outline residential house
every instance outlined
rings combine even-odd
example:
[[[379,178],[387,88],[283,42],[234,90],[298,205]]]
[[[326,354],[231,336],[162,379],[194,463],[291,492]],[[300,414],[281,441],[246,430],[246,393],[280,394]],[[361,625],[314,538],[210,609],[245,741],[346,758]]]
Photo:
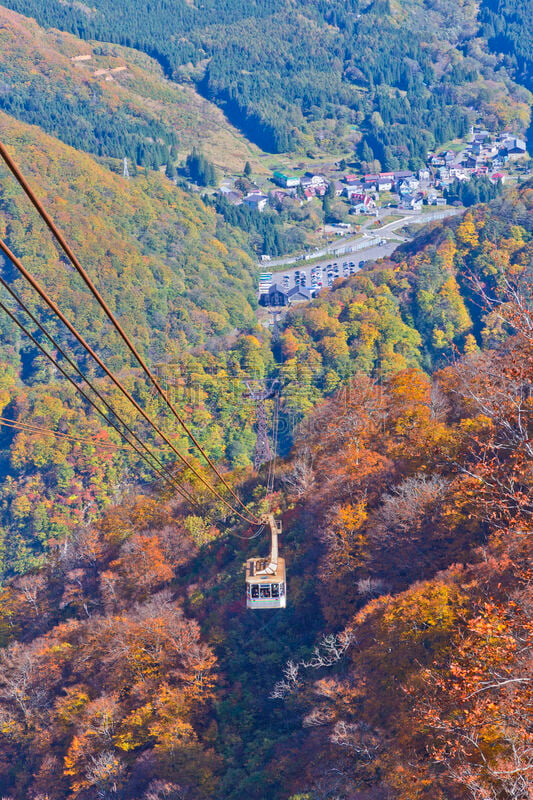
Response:
[[[390,177],[384,177],[380,176],[376,183],[377,192],[390,191],[393,189],[394,183],[394,176]]]
[[[253,193],[246,196],[243,202],[251,208],[256,210],[262,212],[266,206],[268,202],[268,196],[258,193]]]
[[[365,193],[357,193],[352,196],[351,201],[353,205],[351,212],[356,214],[363,213],[372,213],[376,208],[376,202],[371,196]]]
[[[513,161],[518,159],[522,157],[527,154],[527,150],[525,141],[515,137],[506,140],[504,144],[504,150],[509,160]]]
[[[344,193],[349,200],[355,195],[360,193],[364,191],[365,185],[360,181],[344,188]]]
[[[395,181],[396,182],[402,179],[413,177],[413,172],[409,170],[400,170],[393,173]]]
[[[375,207],[368,208],[364,203],[355,203],[350,209],[350,213],[358,215],[361,214],[376,214],[376,210]]]
[[[364,176],[364,180],[365,188],[369,189],[372,188],[377,188],[377,183],[380,175],[374,174],[369,174]]]
[[[413,210],[420,210],[422,206],[423,201],[423,197],[420,195],[404,195],[401,200],[400,207],[403,208]]]
[[[325,195],[327,191],[327,185],[325,181],[323,182],[316,181],[314,182],[309,181],[304,184],[304,180],[303,178],[301,183],[304,193],[307,198],[316,196],[321,197]]]
[[[309,184],[316,187],[323,186],[327,186],[327,181],[324,175],[311,173],[307,173],[300,181],[302,186],[309,185]]]
[[[470,170],[475,170],[482,161],[482,159],[472,154],[468,154],[465,164],[466,168]]]
[[[491,138],[491,134],[486,130],[475,130],[474,128],[473,135],[473,143],[482,143]]]
[[[396,189],[400,196],[407,195],[411,194],[418,189],[419,184],[418,180],[411,178],[407,178],[398,182]]]
[[[404,176],[396,178],[395,189],[398,193],[406,192],[410,193],[418,189],[419,185],[419,180],[411,173]]]

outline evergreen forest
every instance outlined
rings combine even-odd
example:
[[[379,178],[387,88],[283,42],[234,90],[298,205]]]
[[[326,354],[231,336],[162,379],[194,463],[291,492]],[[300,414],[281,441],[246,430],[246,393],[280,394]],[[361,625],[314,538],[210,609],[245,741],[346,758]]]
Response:
[[[480,16],[473,0],[458,6],[454,3],[427,4],[423,2],[392,4],[389,0],[316,2],[309,0],[299,3],[297,15],[286,0],[258,0],[244,5],[236,0],[220,3],[212,0],[197,7],[182,0],[147,2],[96,0],[92,6],[55,0],[9,0],[7,7],[33,17],[42,25],[68,31],[83,39],[110,42],[137,49],[157,59],[168,78],[181,82],[192,82],[204,97],[217,103],[244,134],[265,151],[276,153],[299,149],[313,151],[314,137],[329,121],[351,126],[364,160],[378,159],[384,170],[421,166],[428,150],[467,133],[472,107],[498,127],[509,113],[486,97],[494,82],[519,105],[525,99],[512,79],[523,82],[529,64],[530,20],[525,9],[516,14],[511,3],[483,9]],[[3,100],[22,120],[52,126],[51,114],[76,114],[72,101],[56,95],[50,108],[23,97]],[[111,131],[99,138],[99,148],[115,149],[120,119],[106,122]],[[132,140],[128,152],[135,152],[136,145]],[[158,158],[156,152],[144,158]]]

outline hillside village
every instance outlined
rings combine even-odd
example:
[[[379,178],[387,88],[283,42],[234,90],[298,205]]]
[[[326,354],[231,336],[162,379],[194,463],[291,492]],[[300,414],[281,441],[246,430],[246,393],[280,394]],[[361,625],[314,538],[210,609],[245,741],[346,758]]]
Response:
[[[444,206],[458,202],[456,187],[477,179],[486,179],[495,185],[511,182],[520,168],[525,169],[528,158],[526,142],[508,131],[494,134],[479,127],[472,127],[467,143],[462,147],[428,154],[426,166],[416,171],[400,170],[359,175],[346,172],[338,175],[343,162],[337,162],[330,168],[298,175],[274,169],[271,178],[259,184],[232,177],[223,181],[219,191],[230,205],[244,205],[261,213],[269,206],[277,210],[296,205],[302,206],[325,195],[340,198],[346,202],[348,213],[355,215],[378,215],[380,208],[396,208],[404,210],[420,210],[423,205]],[[330,232],[341,234],[345,232],[340,226]]]

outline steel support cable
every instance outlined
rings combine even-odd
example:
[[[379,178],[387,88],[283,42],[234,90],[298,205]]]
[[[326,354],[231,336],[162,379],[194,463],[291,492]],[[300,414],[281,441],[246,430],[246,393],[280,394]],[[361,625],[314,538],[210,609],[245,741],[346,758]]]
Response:
[[[70,261],[89,289],[128,348],[172,413],[211,468],[225,487],[240,505],[253,519],[253,524],[259,524],[259,520],[248,509],[225,479],[185,422],[162,388],[154,375],[114,315],[88,274],[79,261],[62,234],[23,175],[20,169],[8,152],[4,145],[0,140],[0,155],[19,184],[59,244]]]
[[[53,312],[63,323],[77,340],[92,357],[114,384],[148,423],[169,446],[187,468],[232,512],[248,523],[254,525],[261,524],[256,518],[250,519],[234,508],[196,469],[180,452],[166,435],[144,410],[114,374],[104,363],[93,349],[77,330],[69,321],[40,285],[26,269],[18,258],[12,252],[5,242],[0,237],[0,249],[26,279]]]
[[[269,512],[271,509],[270,497],[272,493],[274,485],[277,456],[278,431],[279,419],[279,392],[277,392],[274,399],[273,428],[273,449],[272,457],[270,461],[267,475],[266,488],[266,498]]]
[[[54,365],[74,387],[95,409],[119,434],[138,454],[148,465],[155,472],[162,478],[173,485],[183,498],[196,505],[195,501],[188,493],[175,479],[171,479],[152,464],[142,451],[137,448],[114,423],[110,421],[89,396],[83,391],[60,365],[54,357],[45,350],[38,341],[24,325],[10,310],[5,304],[0,301],[0,307],[34,344]]]
[[[273,457],[270,463],[269,469],[269,473],[267,481],[267,495],[271,494],[273,490],[275,477],[275,471],[277,459],[278,432],[279,426],[279,392],[277,392],[275,396],[274,403],[273,434]]]
[[[270,501],[269,496],[272,492],[274,483],[275,471],[277,456],[278,430],[279,424],[279,392],[277,392],[275,396],[273,427],[273,457],[269,463],[266,485],[267,490],[266,495],[269,511],[270,509]],[[237,537],[245,540],[250,541],[262,534],[266,526],[263,524],[255,534],[248,537],[235,534]]]
[[[158,456],[153,453],[150,449],[123,419],[119,416],[115,410],[96,387],[89,381],[76,364],[44,327],[21,299],[5,280],[1,275],[0,277],[0,283],[46,337],[52,345],[61,355],[76,373],[99,399],[113,416],[120,420],[122,426],[137,443],[159,466],[162,470],[168,474],[173,482],[175,479],[171,471]],[[112,424],[107,416],[102,415],[106,421]]]
[[[83,391],[60,365],[57,360],[42,347],[38,341],[7,307],[0,301],[0,307],[24,333],[34,344],[52,363],[84,398],[106,421],[138,454],[148,465],[154,471],[163,479],[175,487],[182,497],[198,507],[197,503],[181,485],[172,476],[170,477],[161,471],[150,462],[143,452],[139,450],[111,420],[109,420],[88,395]]]
[[[91,444],[96,447],[100,447],[112,451],[116,451],[118,446],[111,442],[107,442],[96,439],[90,438],[77,437],[72,435],[46,428],[21,422],[18,420],[13,420],[0,416],[0,426],[2,426],[16,429],[22,432],[31,433],[43,433],[52,435],[56,437],[65,439],[84,444]]]

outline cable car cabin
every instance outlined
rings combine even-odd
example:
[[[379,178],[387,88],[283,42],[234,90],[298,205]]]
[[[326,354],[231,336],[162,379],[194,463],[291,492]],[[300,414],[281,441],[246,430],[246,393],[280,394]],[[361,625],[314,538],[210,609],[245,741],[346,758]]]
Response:
[[[246,608],[256,609],[265,608],[263,609],[286,608],[286,588],[285,559],[278,558],[276,571],[269,573],[264,572],[270,563],[269,558],[251,558],[246,561]]]
[[[286,585],[285,560],[278,556],[278,536],[281,532],[281,521],[276,521],[271,513],[262,518],[263,523],[269,526],[271,534],[271,550],[269,558],[250,558],[245,562],[246,576],[246,608],[257,609],[263,608],[267,609],[286,608]]]

